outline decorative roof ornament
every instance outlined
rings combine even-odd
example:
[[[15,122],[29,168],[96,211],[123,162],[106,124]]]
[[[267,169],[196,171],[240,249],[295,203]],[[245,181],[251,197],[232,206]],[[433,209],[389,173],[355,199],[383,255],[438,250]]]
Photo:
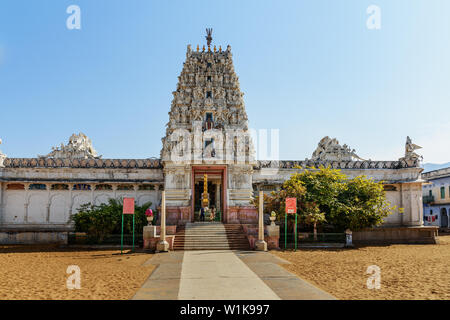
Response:
[[[67,146],[61,143],[60,147],[52,147],[52,152],[44,156],[38,154],[38,158],[44,158],[67,159],[97,159],[101,158],[93,147],[92,142],[85,134],[79,133],[78,135],[74,134],[70,137]]]
[[[415,150],[419,149],[423,148],[422,147],[412,143],[411,139],[408,135],[406,140],[405,147],[405,156],[399,159],[401,161],[411,162],[415,162],[423,160],[423,156],[420,155],[414,152]]]
[[[318,161],[353,161],[355,157],[355,159],[359,160],[364,161],[366,160],[361,158],[355,153],[355,149],[350,149],[345,143],[342,147],[336,138],[331,139],[331,138],[327,136],[322,138],[318,144],[318,146],[314,152],[313,152],[311,160]]]
[[[206,35],[205,37],[207,41],[208,48],[209,48],[213,39],[212,37],[212,33],[213,29],[211,28],[206,28],[207,37]]]
[[[3,167],[4,167],[4,161],[7,157],[5,153],[4,155],[0,149],[0,168]],[[0,145],[2,144],[2,140],[0,138]]]

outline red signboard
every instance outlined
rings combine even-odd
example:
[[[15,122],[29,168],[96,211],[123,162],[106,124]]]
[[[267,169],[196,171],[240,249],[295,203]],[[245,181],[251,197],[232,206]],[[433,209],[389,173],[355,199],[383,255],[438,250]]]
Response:
[[[123,214],[134,214],[135,212],[134,202],[134,198],[124,198],[123,201]]]
[[[296,198],[286,198],[286,206],[285,204],[286,209],[286,213],[289,214],[295,214],[297,211],[296,202]]]

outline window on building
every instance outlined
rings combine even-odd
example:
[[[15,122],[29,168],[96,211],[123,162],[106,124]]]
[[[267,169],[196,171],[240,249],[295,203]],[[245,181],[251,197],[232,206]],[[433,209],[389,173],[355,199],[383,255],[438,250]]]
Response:
[[[151,184],[142,184],[144,185],[139,185],[139,190],[143,191],[146,190],[155,190],[155,186]]]
[[[69,190],[69,186],[66,184],[54,184],[51,186],[51,190]]]
[[[46,190],[46,185],[44,184],[30,184],[29,189],[30,190]]]
[[[112,186],[108,184],[99,184],[98,186],[97,184],[95,190],[112,190]]]
[[[445,187],[441,187],[440,192],[441,190],[441,199],[445,199]]]
[[[73,186],[73,190],[84,191],[91,190],[91,186],[88,184],[76,184]]]
[[[24,190],[25,188],[23,184],[8,184],[7,186],[7,190]]]
[[[134,189],[133,185],[119,185],[117,188],[117,190],[125,190],[127,191],[134,190]]]
[[[207,91],[206,94],[206,98],[212,98],[212,92],[211,91]]]
[[[432,190],[429,190],[429,195],[431,198],[432,194]]]

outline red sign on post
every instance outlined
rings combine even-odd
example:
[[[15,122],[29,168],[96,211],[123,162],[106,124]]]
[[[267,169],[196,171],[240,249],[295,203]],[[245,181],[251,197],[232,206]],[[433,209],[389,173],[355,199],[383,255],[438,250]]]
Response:
[[[134,198],[124,198],[123,201],[123,214],[134,214],[135,212],[134,202]]]
[[[289,214],[295,214],[297,211],[296,202],[296,198],[286,198],[286,206],[285,204],[286,209],[286,213]]]

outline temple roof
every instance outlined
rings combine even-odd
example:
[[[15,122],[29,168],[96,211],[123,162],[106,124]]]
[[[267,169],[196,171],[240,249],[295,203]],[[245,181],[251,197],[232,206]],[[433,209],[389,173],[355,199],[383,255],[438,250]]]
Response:
[[[164,168],[160,159],[69,159],[37,158],[6,158],[4,164],[6,168],[57,168],[61,167],[78,168],[114,168],[159,169]],[[257,170],[264,168],[292,169],[298,166],[303,168],[325,166],[338,169],[390,169],[419,168],[419,161],[412,165],[404,161],[373,161],[369,160],[365,161],[321,161],[307,160],[303,161],[293,160],[286,160],[278,161],[262,160],[256,162],[253,168]]]
[[[57,168],[61,167],[78,168],[125,168],[148,169],[161,169],[162,165],[160,159],[70,159],[48,158],[6,158],[4,162],[5,168]]]
[[[334,169],[391,169],[414,168],[419,168],[419,162],[415,162],[414,164],[409,164],[405,161],[374,161],[370,160],[358,161],[326,161],[306,160],[302,161],[292,160],[272,161],[268,160],[260,160],[262,161],[257,161],[257,165],[254,166],[254,169],[268,168],[283,169],[292,169],[296,167],[308,168],[311,167],[317,168],[321,166],[327,167],[328,166]]]

